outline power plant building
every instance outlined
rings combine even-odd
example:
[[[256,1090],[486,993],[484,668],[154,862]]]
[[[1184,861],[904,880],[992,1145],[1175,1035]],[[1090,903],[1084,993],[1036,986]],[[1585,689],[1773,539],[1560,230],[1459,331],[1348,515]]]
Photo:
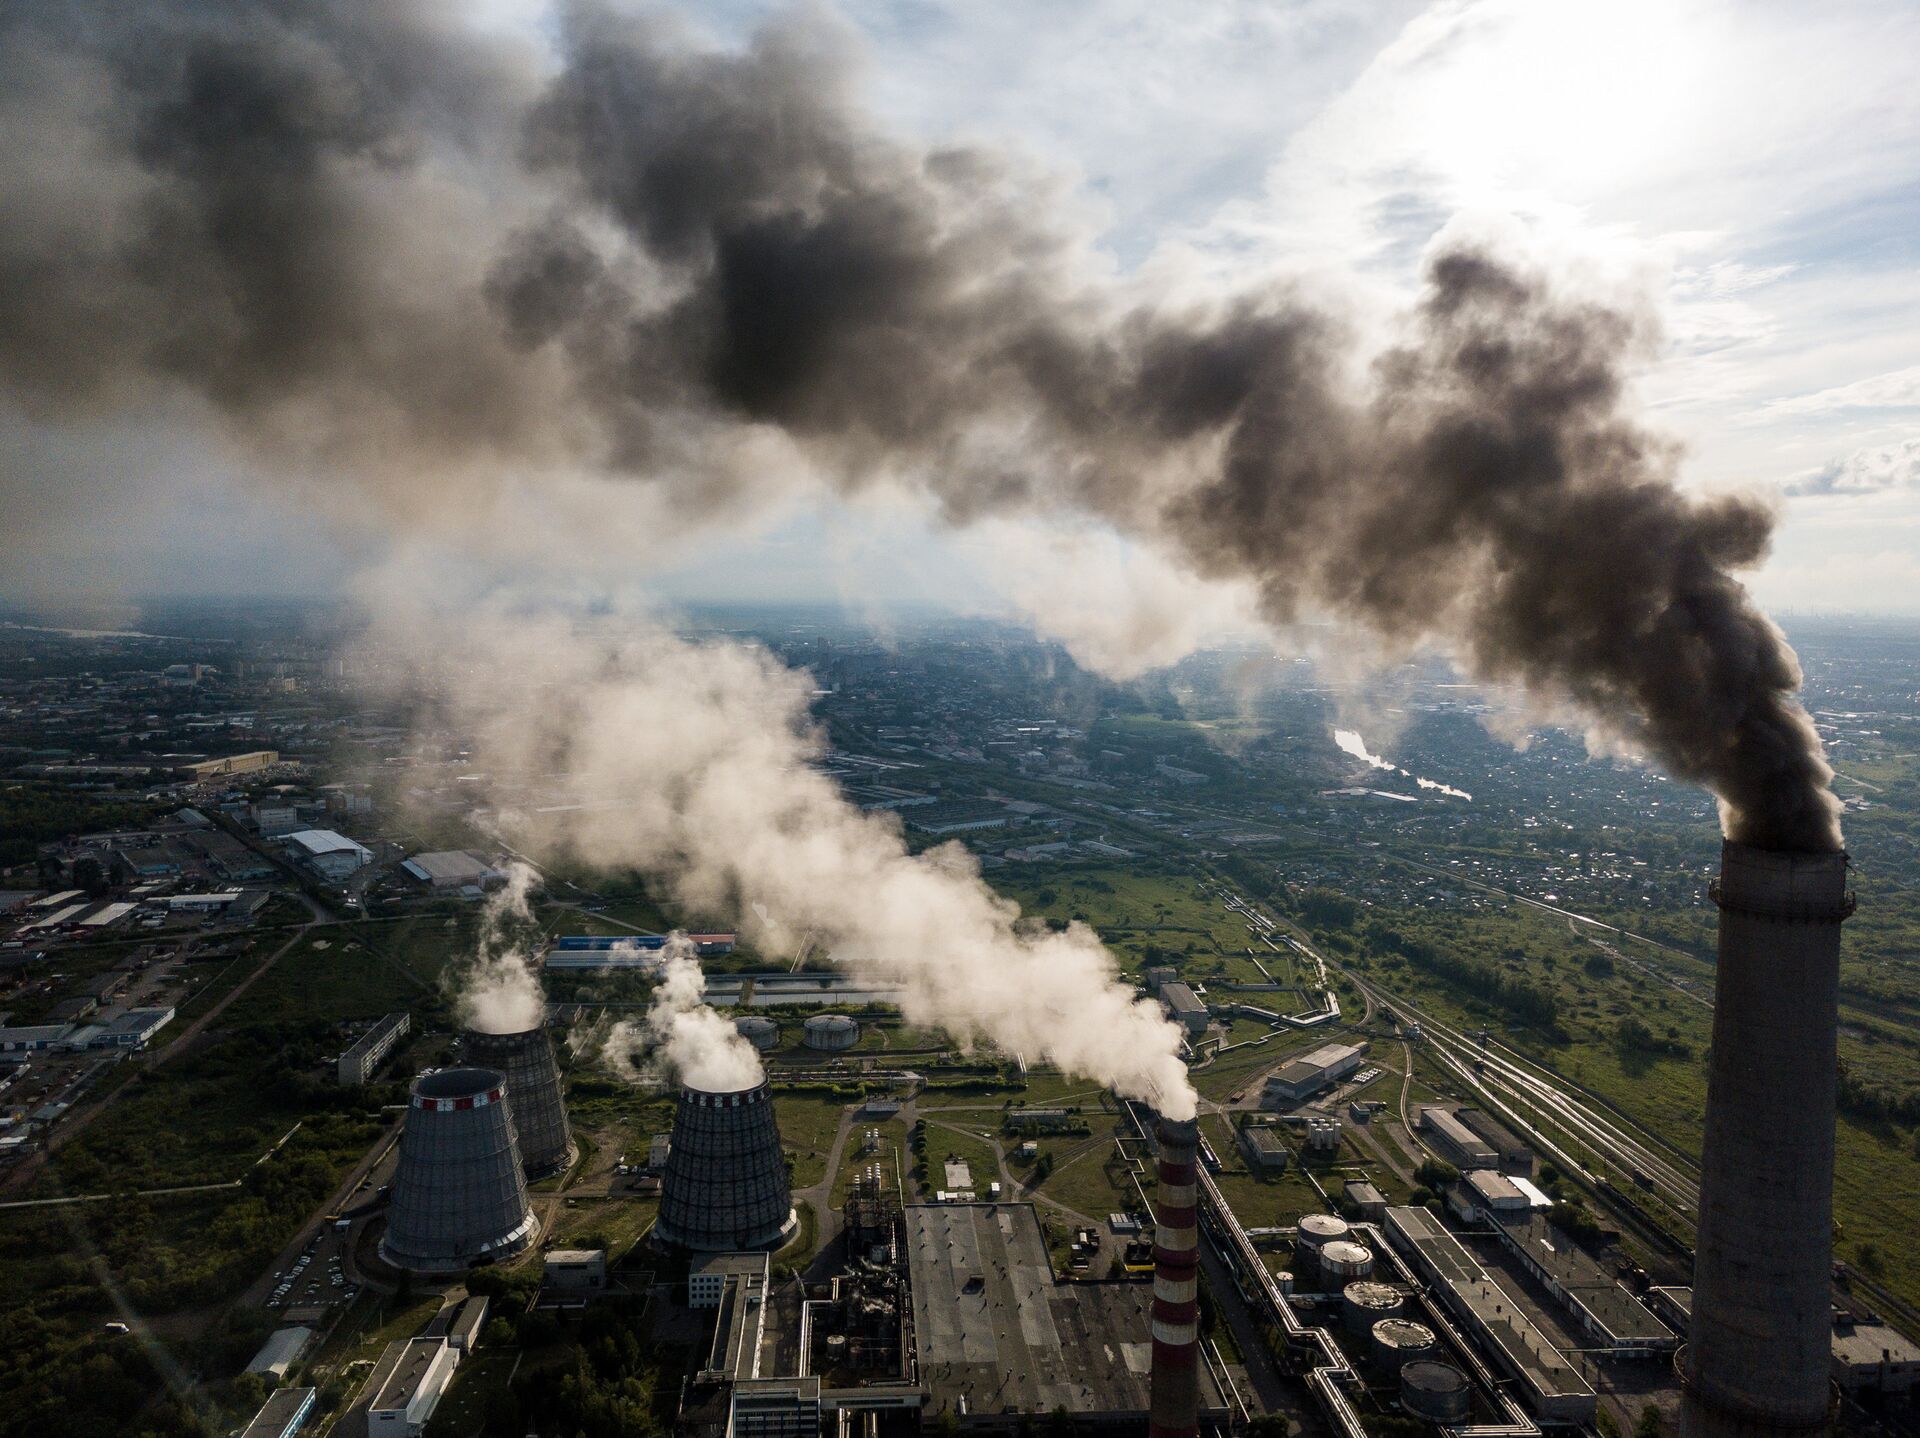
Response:
[[[1593,1422],[1597,1403],[1595,1391],[1569,1359],[1550,1342],[1466,1248],[1430,1212],[1422,1208],[1394,1207],[1387,1209],[1384,1228],[1389,1238],[1485,1353],[1516,1382],[1528,1408],[1543,1422],[1583,1424]]]
[[[913,1312],[913,1343],[929,1424],[951,1417],[963,1431],[1012,1429],[1022,1416],[1039,1417],[1062,1410],[1073,1420],[1142,1424],[1148,1417],[1151,1360],[1152,1294],[1144,1284],[1124,1281],[1056,1282],[1036,1212],[1030,1204],[907,1205],[904,1212]],[[1226,1418],[1227,1409],[1214,1375],[1202,1364],[1199,1373],[1199,1411],[1213,1421]]]
[[[1610,1274],[1539,1215],[1527,1209],[1487,1211],[1490,1227],[1524,1266],[1573,1317],[1586,1334],[1589,1347],[1605,1348],[1622,1357],[1646,1357],[1677,1349],[1680,1338]]]
[[[397,1340],[379,1366],[387,1370],[369,1401],[366,1418],[367,1438],[419,1438],[445,1392],[460,1358],[444,1337]]]
[[[1434,1105],[1426,1105],[1421,1111],[1417,1126],[1429,1137],[1432,1146],[1442,1158],[1463,1172],[1499,1168],[1499,1156],[1494,1149],[1450,1110]]]
[[[412,1086],[380,1257],[395,1268],[424,1273],[454,1272],[517,1255],[533,1243],[539,1225],[531,1208],[509,1108],[505,1075],[491,1069],[455,1068],[422,1075]]]
[[[1365,1045],[1326,1044],[1290,1061],[1266,1080],[1262,1106],[1271,1107],[1297,1103],[1322,1091],[1357,1071],[1366,1052]]]
[[[1158,995],[1170,1017],[1192,1035],[1204,1034],[1210,1022],[1210,1013],[1207,1007],[1194,993],[1191,987],[1184,982],[1172,981],[1159,984]]]
[[[238,1438],[292,1438],[302,1427],[314,1409],[318,1390],[311,1387],[281,1388],[272,1393],[240,1434]]]
[[[661,1190],[661,1206],[652,1238],[663,1247],[710,1253],[779,1248],[793,1235],[797,1222],[791,1201],[790,1182],[769,1087],[764,1080],[754,1088],[731,1092],[711,1092],[684,1086],[680,1091]]]
[[[505,1074],[510,1115],[523,1168],[529,1179],[545,1176],[566,1167],[573,1153],[570,1125],[563,1098],[561,1081],[551,1040],[544,1027],[508,1034],[495,1034],[469,1030],[462,1036],[467,1062]]]

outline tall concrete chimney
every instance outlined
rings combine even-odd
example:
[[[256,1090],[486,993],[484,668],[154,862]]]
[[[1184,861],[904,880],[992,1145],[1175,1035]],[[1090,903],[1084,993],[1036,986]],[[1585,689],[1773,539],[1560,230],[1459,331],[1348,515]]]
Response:
[[[1853,912],[1845,852],[1774,852],[1728,842],[1712,895],[1720,910],[1717,972],[1691,1327],[1681,1367],[1685,1384],[1682,1425],[1686,1438],[1811,1438],[1828,1430],[1833,1179],[1837,1088],[1837,992],[1840,925]]]
[[[1156,1133],[1158,1149],[1154,1296],[1151,1313],[1152,1341],[1148,1438],[1196,1438],[1198,1427],[1198,1245],[1196,1153],[1198,1138],[1197,1120],[1172,1120],[1160,1117]]]

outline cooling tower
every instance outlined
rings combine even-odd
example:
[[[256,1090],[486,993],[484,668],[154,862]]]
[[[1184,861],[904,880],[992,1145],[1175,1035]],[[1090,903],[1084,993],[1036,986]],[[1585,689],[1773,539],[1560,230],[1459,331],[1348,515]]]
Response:
[[[1720,910],[1717,976],[1690,1336],[1681,1364],[1686,1390],[1682,1422],[1687,1438],[1778,1438],[1826,1432],[1829,1395],[1832,1199],[1837,1086],[1837,989],[1840,925],[1853,911],[1845,854],[1772,852],[1727,842],[1713,897]]]
[[[1154,1298],[1152,1303],[1149,1438],[1196,1438],[1198,1430],[1198,1249],[1196,1153],[1198,1134],[1197,1121],[1161,1118],[1157,1130],[1158,1162],[1157,1171]]]
[[[731,1092],[711,1092],[683,1086],[677,1104],[653,1241],[667,1247],[706,1252],[780,1248],[796,1228],[787,1170],[769,1088],[764,1080],[754,1088]]]
[[[469,1030],[464,1034],[465,1054],[470,1063],[506,1074],[510,1110],[524,1172],[530,1178],[539,1178],[565,1167],[571,1157],[571,1134],[554,1050],[544,1027],[517,1033],[495,1034]]]
[[[419,1272],[451,1272],[518,1254],[532,1243],[538,1225],[529,1203],[509,1109],[505,1075],[490,1069],[456,1068],[421,1075],[413,1084],[401,1139],[386,1232],[380,1246],[381,1257],[395,1267]]]

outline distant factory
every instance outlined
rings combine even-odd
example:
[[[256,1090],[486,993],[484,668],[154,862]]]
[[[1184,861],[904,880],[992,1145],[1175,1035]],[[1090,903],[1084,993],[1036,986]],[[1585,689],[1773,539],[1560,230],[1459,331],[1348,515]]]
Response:
[[[650,974],[660,971],[670,935],[638,932],[618,935],[571,935],[556,937],[543,959],[544,967],[551,971],[583,972],[604,971],[612,972],[629,971]],[[725,957],[734,951],[738,937],[733,933],[693,933],[685,936],[699,958]]]

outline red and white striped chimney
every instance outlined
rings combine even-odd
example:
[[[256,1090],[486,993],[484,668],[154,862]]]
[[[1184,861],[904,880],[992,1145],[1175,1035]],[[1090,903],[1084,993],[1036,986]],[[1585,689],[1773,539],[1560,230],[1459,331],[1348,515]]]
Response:
[[[1196,1151],[1198,1139],[1197,1119],[1171,1120],[1161,1116],[1156,1131],[1158,1151],[1154,1296],[1151,1321],[1152,1361],[1148,1438],[1196,1438],[1198,1427],[1198,1249]]]

